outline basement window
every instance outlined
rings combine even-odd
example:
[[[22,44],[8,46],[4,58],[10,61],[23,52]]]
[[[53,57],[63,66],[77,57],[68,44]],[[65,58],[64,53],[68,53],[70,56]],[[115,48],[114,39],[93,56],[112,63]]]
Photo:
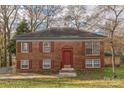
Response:
[[[51,59],[44,59],[43,62],[43,69],[51,69]]]
[[[21,69],[29,69],[29,60],[21,60]]]
[[[100,68],[101,63],[100,65],[100,59],[86,59],[85,67],[88,68]]]

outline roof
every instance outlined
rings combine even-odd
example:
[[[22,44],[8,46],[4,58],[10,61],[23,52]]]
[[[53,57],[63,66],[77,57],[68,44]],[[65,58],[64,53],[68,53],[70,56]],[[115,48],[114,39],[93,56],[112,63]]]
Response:
[[[96,39],[97,38],[102,38],[105,36],[101,35],[100,35],[93,33],[81,30],[80,31],[75,29],[76,28],[48,28],[50,29],[34,32],[33,32],[21,35],[16,36],[16,40],[52,40],[50,39],[55,40],[62,40],[66,39],[69,40],[67,39],[74,40],[87,39],[92,38]]]
[[[108,51],[109,52],[105,52],[104,55],[107,56],[112,56],[112,53]],[[116,56],[120,56],[120,53],[119,52],[115,52],[114,56],[115,55]]]

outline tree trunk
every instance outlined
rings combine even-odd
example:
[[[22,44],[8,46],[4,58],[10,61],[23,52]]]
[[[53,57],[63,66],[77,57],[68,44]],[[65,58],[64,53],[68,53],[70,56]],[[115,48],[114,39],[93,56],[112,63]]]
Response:
[[[113,44],[113,42],[111,46],[112,58],[112,79],[118,78],[117,77],[117,76],[115,72],[115,50]]]
[[[11,66],[12,62],[12,54],[10,50],[7,52],[9,53],[8,58],[9,56],[8,60],[7,67]],[[8,27],[8,35],[7,33],[8,40],[8,44],[10,44],[10,31]]]
[[[7,60],[7,45],[6,32],[6,24],[4,24],[4,59],[3,66],[6,66]]]
[[[49,18],[47,16],[46,21],[46,29],[48,29],[49,25]]]

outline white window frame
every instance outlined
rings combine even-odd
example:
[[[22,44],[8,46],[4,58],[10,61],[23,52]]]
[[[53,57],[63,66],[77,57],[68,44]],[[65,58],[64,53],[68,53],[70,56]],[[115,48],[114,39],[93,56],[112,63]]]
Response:
[[[50,53],[51,51],[51,42],[47,41],[44,41],[43,44],[43,52],[46,53]],[[48,43],[48,46],[45,46],[45,43]],[[46,48],[49,48],[49,51],[46,51]]]
[[[100,41],[86,41],[85,44],[85,54],[88,56],[93,55],[97,55],[95,56],[100,55],[100,45]],[[92,48],[91,54],[87,54],[87,47],[86,43],[90,43],[89,42],[91,43],[91,50]],[[98,43],[98,46],[94,46],[95,43]],[[97,51],[99,51],[98,53],[94,52],[97,48]]]
[[[101,66],[101,64],[100,59],[86,59],[85,63],[85,67],[88,68],[100,68]],[[88,62],[92,64],[89,64],[92,66],[90,67],[88,66]],[[95,66],[97,60],[98,63],[96,64],[100,66]]]
[[[44,70],[51,69],[51,59],[43,59],[43,68]],[[49,65],[49,67],[44,67],[46,66],[44,65]],[[45,63],[48,62],[47,64]],[[49,63],[50,64],[48,64],[48,63]]]
[[[29,64],[29,60],[21,60],[21,65],[20,63],[21,69],[29,69]],[[27,64],[27,68],[23,68],[24,62],[28,62]]]
[[[29,43],[27,42],[21,42],[21,53],[28,53],[29,51]],[[27,44],[27,50],[25,50],[23,49],[23,45],[24,43]]]

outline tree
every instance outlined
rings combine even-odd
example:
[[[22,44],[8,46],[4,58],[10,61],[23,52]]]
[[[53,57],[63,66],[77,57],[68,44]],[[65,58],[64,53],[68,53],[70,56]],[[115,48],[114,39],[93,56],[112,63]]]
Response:
[[[31,30],[29,30],[29,26],[25,19],[22,21],[21,21],[16,30],[16,34],[14,35],[22,35],[22,34],[31,32]]]
[[[2,27],[3,27],[1,23],[0,24],[0,67],[1,67],[4,61],[4,54],[3,56],[4,52],[4,48],[3,50],[4,46],[4,44],[3,40],[4,42],[3,33]]]
[[[9,52],[10,50],[12,54],[16,54],[16,42],[15,37],[18,35],[22,35],[22,34],[31,32],[29,29],[28,22],[27,24],[26,20],[22,20],[24,21],[21,21],[16,30],[16,32],[13,38],[8,46]]]
[[[56,20],[58,16],[62,11],[64,7],[63,7],[59,5],[46,5],[44,8],[45,13],[44,13],[46,17],[45,21],[46,27],[46,29],[51,27],[55,25],[56,25]]]
[[[11,53],[12,52],[8,51],[7,47],[10,42],[11,37],[10,36],[12,35],[10,35],[13,29],[14,28],[12,28],[17,16],[19,7],[14,5],[13,6],[9,5],[1,5],[0,8],[0,15],[1,21],[0,19],[2,26],[3,24],[3,28],[1,29],[3,29],[4,43],[3,47],[4,51],[4,62],[3,66],[6,66],[10,64],[6,64],[10,62],[11,64]]]
[[[118,32],[121,27],[123,27],[124,19],[122,15],[124,14],[124,6],[118,6],[114,5],[112,6],[108,5],[110,6],[98,6],[98,8],[100,8],[104,10],[100,15],[102,15],[101,26],[100,24],[96,26],[100,27],[100,29],[104,29],[102,30],[107,31],[108,35],[108,38],[111,49],[112,57],[112,70],[113,74],[112,77],[113,79],[117,77],[116,73],[115,72],[115,44],[116,46],[115,42],[115,38],[117,37]]]
[[[44,14],[44,7],[46,6],[36,5],[29,5],[27,6],[23,6],[24,8],[24,12],[26,17],[27,15],[27,21],[28,21],[31,32],[33,32],[37,31],[38,27],[43,23],[46,18],[46,16]]]
[[[25,14],[26,17],[27,15],[27,21],[29,22],[30,26],[30,30],[33,32],[37,31],[40,26],[41,28],[42,24],[45,29],[46,29],[53,25],[54,24],[56,23],[54,21],[57,16],[58,12],[59,14],[63,8],[62,6],[58,5],[32,5],[30,6],[24,6]]]
[[[87,22],[87,17],[86,10],[86,6],[82,6],[81,4],[81,6],[77,5],[74,6],[70,5],[66,8],[68,8],[68,11],[66,15],[65,20],[69,22],[72,26],[77,28],[77,30],[78,30],[83,27],[84,27],[84,26]]]

